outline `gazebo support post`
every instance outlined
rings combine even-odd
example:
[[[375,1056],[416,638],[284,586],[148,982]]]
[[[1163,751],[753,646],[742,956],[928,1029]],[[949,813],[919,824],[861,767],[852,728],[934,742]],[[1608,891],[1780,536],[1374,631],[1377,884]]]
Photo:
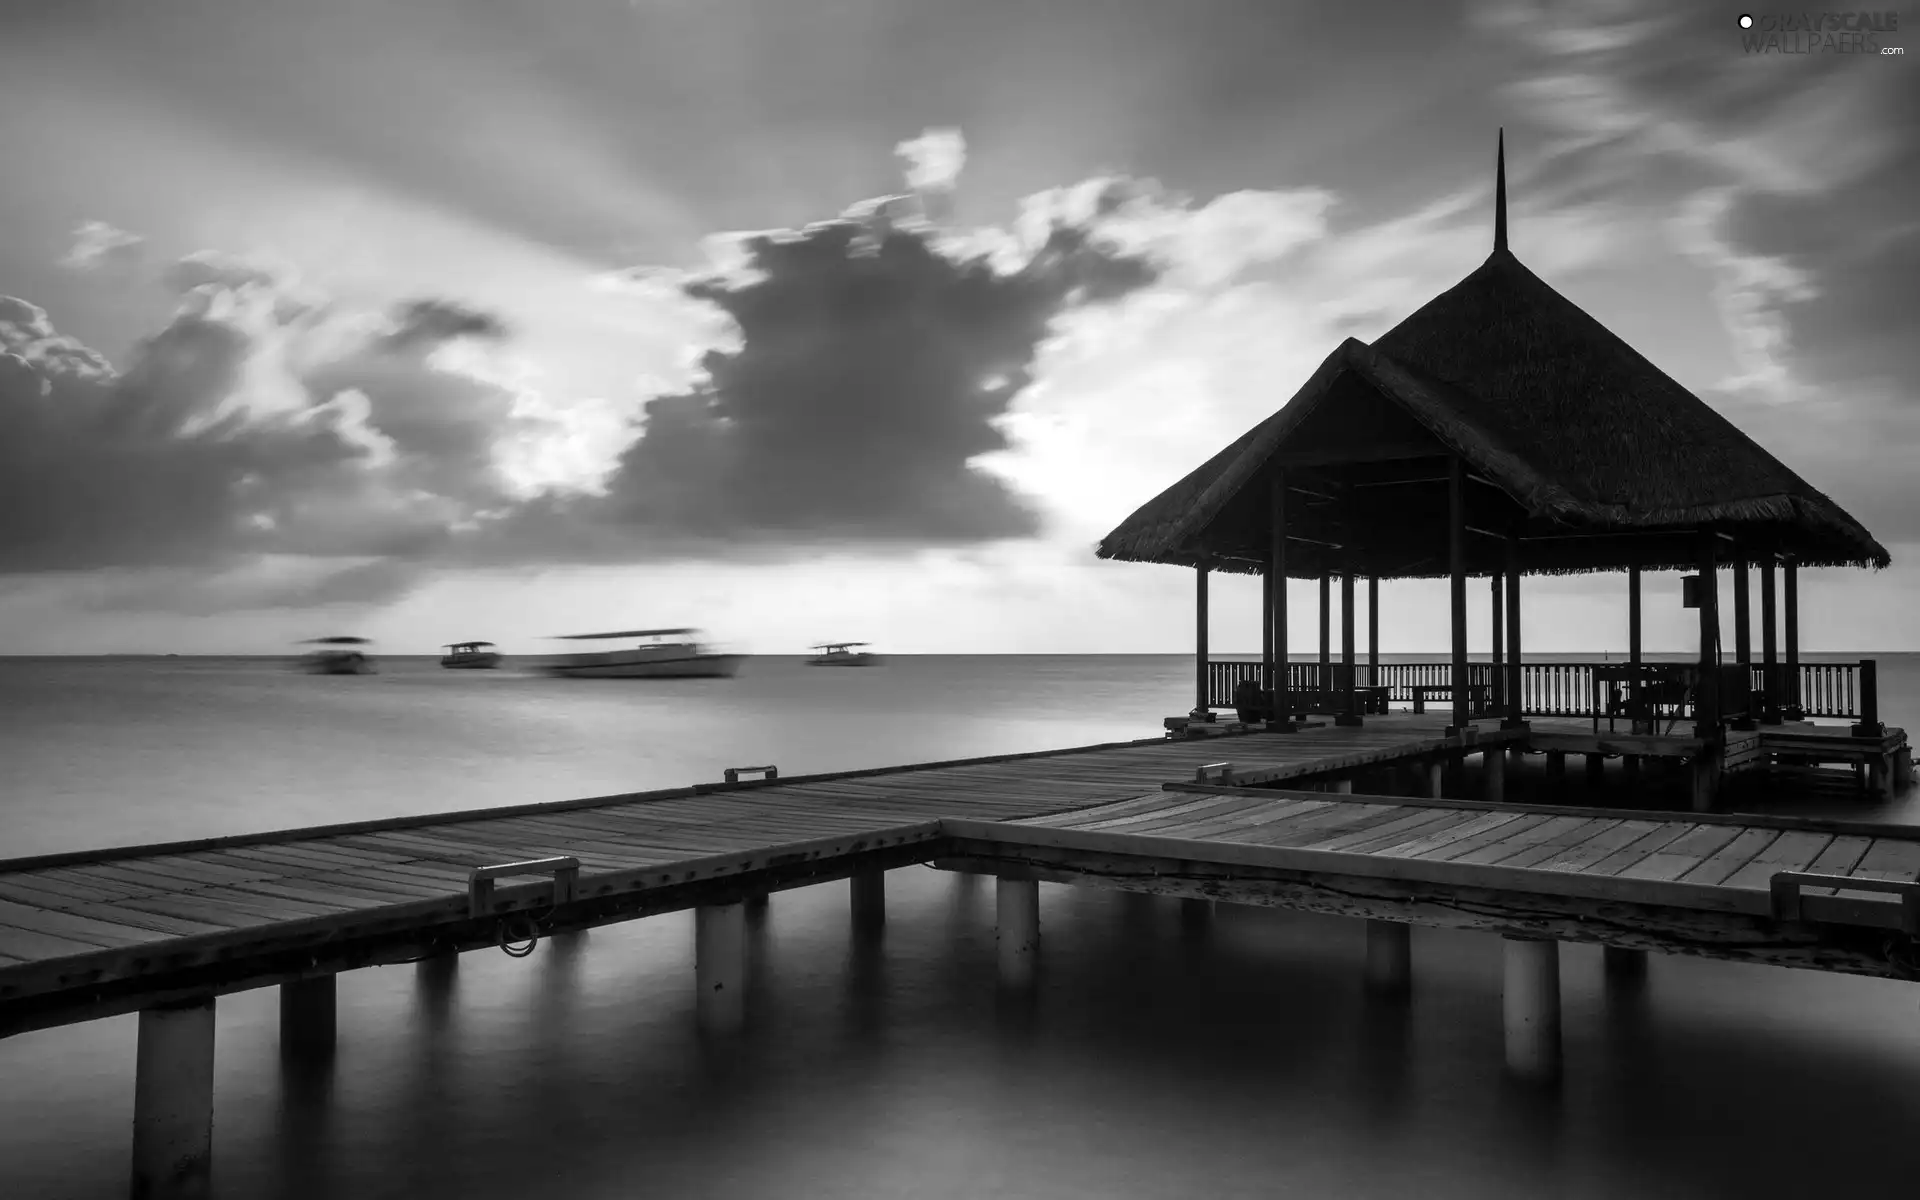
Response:
[[[1695,731],[1702,744],[1700,755],[1695,762],[1692,806],[1695,811],[1712,811],[1717,794],[1723,745],[1719,699],[1719,618],[1717,588],[1718,535],[1706,530],[1698,538],[1699,583],[1698,588],[1699,636],[1700,641],[1695,706]]]
[[[1318,671],[1315,688],[1317,711],[1325,712],[1331,710],[1333,703],[1333,686],[1331,664],[1331,573],[1323,564],[1318,581]],[[1324,557],[1324,547],[1321,552]]]
[[[1800,721],[1806,719],[1802,704],[1799,662],[1800,643],[1799,632],[1799,611],[1797,591],[1797,561],[1789,555],[1783,564],[1782,578],[1784,609],[1785,675],[1782,691],[1785,720]]]
[[[1489,575],[1490,590],[1491,698],[1494,711],[1504,715],[1506,687],[1504,621],[1504,572],[1496,572]]]
[[[1741,685],[1736,695],[1728,698],[1730,712],[1734,715],[1733,728],[1745,731],[1757,728],[1753,706],[1753,691],[1751,677],[1750,587],[1748,565],[1743,554],[1736,547],[1736,558],[1732,570],[1732,584],[1734,595],[1735,661],[1743,669],[1739,676]]]
[[[1269,553],[1269,574],[1272,580],[1269,640],[1274,661],[1273,708],[1268,728],[1290,733],[1296,728],[1292,721],[1293,708],[1290,691],[1287,548],[1288,513],[1286,476],[1284,470],[1275,470],[1270,493],[1271,523]]]
[[[1770,558],[1762,562],[1760,575],[1761,589],[1761,624],[1763,692],[1764,692],[1762,718],[1766,724],[1779,724],[1782,718],[1783,699],[1781,674],[1778,653],[1775,562]]]
[[[1196,651],[1196,705],[1189,715],[1195,721],[1211,721],[1209,677],[1209,567],[1206,559],[1202,556],[1196,564],[1195,623]]]
[[[1520,542],[1517,537],[1508,537],[1505,547],[1507,692],[1506,697],[1507,708],[1503,727],[1511,729],[1529,728],[1525,718],[1523,676]]]
[[[1464,461],[1456,455],[1450,459],[1448,480],[1449,490],[1448,522],[1450,590],[1451,661],[1449,681],[1452,698],[1452,716],[1447,736],[1459,736],[1469,727],[1471,714],[1467,649],[1466,576],[1466,474]]]
[[[1379,576],[1370,574],[1367,579],[1368,607],[1368,669],[1367,685],[1371,688],[1381,688],[1379,653]],[[1387,711],[1384,703],[1381,711]]]
[[[1350,563],[1343,569],[1341,580],[1342,695],[1340,701],[1340,712],[1334,723],[1340,726],[1357,726],[1363,723],[1359,711],[1356,672],[1355,574]]]

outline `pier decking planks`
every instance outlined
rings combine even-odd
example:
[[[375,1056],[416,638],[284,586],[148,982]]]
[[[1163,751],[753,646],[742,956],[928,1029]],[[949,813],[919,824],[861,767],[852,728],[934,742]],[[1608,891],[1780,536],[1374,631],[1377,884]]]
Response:
[[[243,941],[293,922],[308,930],[428,905],[439,912],[464,895],[472,866],[567,854],[583,864],[583,881],[710,861],[743,871],[783,848],[842,838],[849,845],[908,826],[951,820],[1187,845],[1200,860],[1213,844],[1456,865],[1485,872],[1553,872],[1654,883],[1697,884],[1751,894],[1781,869],[1908,881],[1920,874],[1920,831],[1826,832],[1693,822],[1680,814],[1581,815],[1314,792],[1202,793],[1170,790],[1208,763],[1232,762],[1236,779],[1293,780],[1425,757],[1443,745],[1443,723],[1399,714],[1354,727],[1318,726],[1290,734],[1122,744],[1071,751],[650,794],[314,829],[0,864],[0,1008],[47,964],[83,960],[129,970],[129,955],[156,956],[181,939]]]

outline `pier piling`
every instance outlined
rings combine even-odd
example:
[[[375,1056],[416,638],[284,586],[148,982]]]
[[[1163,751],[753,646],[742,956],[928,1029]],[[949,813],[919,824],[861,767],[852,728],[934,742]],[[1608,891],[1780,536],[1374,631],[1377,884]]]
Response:
[[[1036,880],[1000,876],[996,882],[996,937],[1000,983],[1006,988],[1025,989],[1033,983],[1039,936],[1038,885]]]
[[[1515,1076],[1530,1080],[1547,1080],[1558,1076],[1561,1064],[1559,945],[1556,940],[1510,937],[1504,939],[1505,962],[1503,998],[1506,1066]]]
[[[727,1033],[739,1029],[744,1024],[744,980],[746,968],[745,903],[702,906],[695,909],[695,938],[697,1013],[701,1028],[712,1033]]]
[[[1609,945],[1604,947],[1603,954],[1604,974],[1608,981],[1615,984],[1634,984],[1644,980],[1647,972],[1647,951]]]
[[[1411,990],[1410,924],[1369,918],[1366,922],[1367,949],[1366,966],[1366,983],[1369,990],[1381,996],[1403,996]]]
[[[1482,752],[1484,779],[1484,800],[1491,803],[1501,803],[1504,797],[1505,770],[1507,754],[1504,748],[1495,747]]]
[[[140,1011],[137,1039],[131,1194],[132,1200],[201,1200],[211,1194],[211,1173],[215,1003],[212,996]]]
[[[885,873],[881,869],[856,871],[849,879],[849,888],[852,924],[857,933],[869,934],[877,932],[885,925]]]
[[[282,1058],[309,1061],[325,1059],[333,1053],[336,1042],[337,1014],[337,975],[331,974],[287,983],[280,985],[280,1046]]]

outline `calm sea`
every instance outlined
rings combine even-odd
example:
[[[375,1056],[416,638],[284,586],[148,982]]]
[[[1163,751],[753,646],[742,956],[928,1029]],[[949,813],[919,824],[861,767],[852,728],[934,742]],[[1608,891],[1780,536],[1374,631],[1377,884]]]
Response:
[[[1677,958],[1655,958],[1644,990],[1608,991],[1593,947],[1563,949],[1567,1085],[1552,1101],[1502,1080],[1499,940],[1423,929],[1415,935],[1416,1000],[1403,1010],[1370,1007],[1360,989],[1363,937],[1353,922],[1224,905],[1207,931],[1184,930],[1172,905],[1044,884],[1044,974],[1037,1008],[1019,1017],[995,1006],[991,886],[919,868],[889,876],[889,927],[877,951],[851,943],[844,884],[780,893],[754,931],[749,1034],[719,1058],[692,1039],[691,916],[676,913],[542,945],[530,959],[465,954],[450,997],[422,987],[412,967],[365,970],[341,978],[340,1051],[330,1080],[282,1077],[275,1050],[277,999],[268,989],[220,1001],[215,1175],[219,1197],[859,1197],[1740,1197],[1825,1195],[1912,1179],[1920,1159],[1920,986]],[[430,660],[386,659],[373,677],[309,677],[252,659],[0,660],[0,857],[615,792],[717,779],[723,767],[772,762],[789,774],[1145,737],[1190,704],[1191,659],[1147,657],[899,657],[880,670],[811,670],[790,659],[756,659],[732,682],[565,681],[513,672],[442,672]],[[0,1040],[0,1198],[124,1196],[135,1022],[120,1018]],[[1920,724],[1920,655],[1879,655],[1884,720]],[[1920,801],[1908,794],[1878,815],[1920,822]]]

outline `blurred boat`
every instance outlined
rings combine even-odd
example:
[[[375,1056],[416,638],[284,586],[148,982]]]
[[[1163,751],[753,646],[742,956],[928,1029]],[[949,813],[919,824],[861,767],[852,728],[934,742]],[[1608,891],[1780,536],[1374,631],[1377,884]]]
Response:
[[[543,666],[548,673],[564,676],[612,678],[732,678],[745,655],[716,653],[695,638],[700,631],[692,627],[571,635],[556,640],[644,639],[642,644],[632,648],[558,656]]]
[[[448,653],[441,658],[440,664],[443,668],[456,669],[490,669],[498,667],[504,656],[493,649],[494,643],[483,641],[471,641],[445,645]]]
[[[864,651],[856,651],[852,648],[870,644],[863,642],[821,644],[810,648],[824,652],[808,660],[808,665],[825,666],[877,666],[881,661],[880,656]]]
[[[310,673],[321,674],[354,675],[374,673],[374,663],[370,655],[353,647],[369,645],[370,639],[350,635],[309,639],[304,644],[322,647],[306,654],[300,661],[301,667]]]

